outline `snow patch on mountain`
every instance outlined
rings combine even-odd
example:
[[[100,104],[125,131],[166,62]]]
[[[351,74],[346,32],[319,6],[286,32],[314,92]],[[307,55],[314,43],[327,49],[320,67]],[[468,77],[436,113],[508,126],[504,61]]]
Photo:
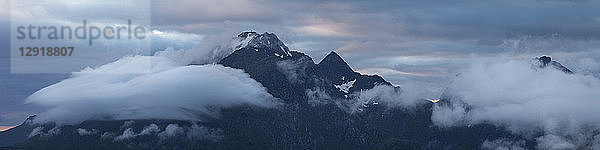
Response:
[[[350,89],[351,88],[352,88],[357,79],[353,79],[355,80],[349,81],[348,82],[338,85],[334,85],[334,87],[335,87],[341,91],[347,94],[349,93]]]
[[[275,34],[266,32],[261,34],[256,32],[244,32],[235,37],[232,43],[232,47],[236,50],[240,50],[244,48],[254,49],[257,52],[259,52],[259,49],[264,50],[276,56],[281,58],[286,57],[291,57],[292,55],[288,47],[282,42],[278,38]]]
[[[242,33],[232,40],[231,46],[235,49],[233,50],[239,50],[247,46],[251,40],[252,40],[259,35],[258,34],[254,32],[246,32]],[[258,49],[255,50],[258,51]]]

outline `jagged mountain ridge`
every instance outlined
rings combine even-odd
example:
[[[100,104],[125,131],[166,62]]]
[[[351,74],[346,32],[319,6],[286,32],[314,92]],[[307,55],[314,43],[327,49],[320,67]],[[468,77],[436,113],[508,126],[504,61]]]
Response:
[[[254,79],[261,83],[276,97],[286,100],[290,100],[296,97],[303,97],[306,90],[318,87],[326,92],[339,98],[347,98],[346,94],[362,90],[370,89],[377,85],[384,85],[393,86],[378,75],[363,75],[353,71],[349,65],[335,52],[329,53],[321,62],[317,64],[308,56],[300,52],[295,51],[291,51],[280,41],[276,35],[269,33],[259,34],[255,32],[245,32],[238,35],[238,37],[249,43],[242,43],[240,47],[235,47],[238,49],[218,63],[225,66],[245,70]],[[294,78],[303,84],[282,84],[281,82],[286,80],[285,70],[290,68],[281,68],[284,67],[292,67],[293,70],[298,76]],[[349,82],[353,83],[349,89],[334,89],[335,85],[341,85]],[[273,89],[281,90],[288,92],[279,94],[277,92],[273,93]],[[290,64],[295,66],[283,66],[282,63]],[[295,81],[286,81],[290,83]]]

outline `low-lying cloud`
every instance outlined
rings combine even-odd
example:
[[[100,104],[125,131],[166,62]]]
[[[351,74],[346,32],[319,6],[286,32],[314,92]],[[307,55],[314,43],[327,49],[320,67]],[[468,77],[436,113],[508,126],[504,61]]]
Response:
[[[172,139],[183,139],[193,141],[199,141],[206,140],[216,142],[224,138],[224,134],[222,129],[218,128],[211,128],[200,125],[193,123],[189,126],[184,126],[177,124],[169,124],[164,127],[160,127],[159,125],[153,123],[143,127],[144,128],[136,128],[127,123],[126,123],[121,126],[125,127],[116,132],[111,132],[107,131],[102,134],[99,134],[99,131],[94,129],[90,130],[80,128],[76,130],[82,136],[98,136],[104,139],[110,140],[113,142],[127,142],[143,136],[155,136],[159,138],[161,142]],[[82,132],[87,134],[81,134]]]
[[[499,139],[491,141],[487,140],[483,142],[481,148],[485,150],[526,150],[525,145],[525,141],[513,141],[506,139]]]
[[[51,121],[59,123],[78,123],[85,120],[94,119],[98,120],[115,119],[165,119],[198,120],[202,116],[210,115],[215,116],[220,108],[243,105],[250,105],[268,108],[278,105],[277,99],[270,95],[262,85],[251,78],[242,70],[209,63],[217,62],[222,53],[231,52],[230,48],[225,47],[220,50],[211,49],[206,52],[195,52],[203,49],[176,50],[168,49],[153,56],[126,56],[114,62],[94,68],[87,68],[81,71],[73,73],[69,78],[39,90],[27,98],[26,102],[49,107],[48,111],[41,113],[36,120],[43,122]],[[187,65],[187,64],[200,62],[206,65]],[[143,69],[145,65],[151,65],[150,69],[142,70],[135,69]],[[129,72],[146,72],[134,74]]]
[[[144,127],[142,131],[139,132],[141,133],[135,133],[133,130],[133,128],[128,128],[120,135],[114,138],[114,141],[121,141],[131,139],[136,137],[141,136],[147,135],[154,134],[161,132],[161,129],[155,124],[151,124],[145,127]]]
[[[344,97],[348,99],[337,98],[330,95],[322,89],[318,88],[309,89],[304,92],[307,97],[308,103],[312,106],[331,104],[335,104],[340,108],[348,113],[359,113],[374,106],[379,105],[389,108],[398,108],[410,111],[414,111],[419,106],[428,102],[423,98],[426,96],[431,96],[430,92],[425,91],[425,87],[413,84],[406,84],[406,86],[399,87],[384,85],[378,85],[372,88],[349,93]]]
[[[460,74],[449,86],[446,92],[447,98],[452,98],[450,105],[435,105],[431,120],[437,125],[443,127],[483,123],[489,123],[506,127],[512,132],[534,138],[538,142],[537,149],[561,149],[598,148],[600,139],[598,135],[600,128],[600,108],[600,79],[593,76],[578,73],[572,74],[567,74],[551,67],[540,69],[533,66],[531,61],[522,60],[512,60],[494,63],[481,63],[473,64]],[[495,141],[486,143],[489,145],[507,143]]]
[[[306,59],[309,59],[304,57],[297,60],[286,60],[278,61],[276,65],[277,65],[277,69],[286,76],[287,80],[293,83],[301,83],[305,82],[301,79],[298,77],[305,76],[306,72],[305,71],[307,66],[309,66],[305,63],[311,63],[313,62]]]

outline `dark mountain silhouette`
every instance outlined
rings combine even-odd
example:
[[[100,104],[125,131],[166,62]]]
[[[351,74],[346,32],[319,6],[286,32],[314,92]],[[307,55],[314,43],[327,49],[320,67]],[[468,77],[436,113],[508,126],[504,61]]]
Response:
[[[0,147],[5,146],[10,146],[10,145],[24,141],[28,138],[29,133],[36,127],[33,123],[33,121],[36,117],[37,116],[33,115],[27,118],[24,122],[16,127],[10,129],[2,132],[0,132]]]
[[[235,51],[223,59],[218,63],[225,66],[244,70],[253,79],[261,83],[271,95],[280,99],[285,103],[280,109],[264,109],[245,105],[221,110],[219,117],[208,117],[201,122],[195,121],[165,120],[123,120],[101,121],[90,120],[76,125],[57,126],[51,123],[45,124],[29,124],[20,126],[0,134],[0,146],[10,146],[34,149],[206,149],[478,149],[485,140],[505,139],[526,140],[530,149],[535,141],[511,134],[503,128],[485,124],[462,127],[440,128],[434,126],[431,120],[432,107],[436,104],[424,100],[414,108],[387,107],[385,102],[367,107],[348,107],[344,104],[357,103],[353,93],[371,89],[376,86],[391,86],[397,91],[402,91],[401,87],[394,87],[380,76],[374,75],[362,75],[356,72],[336,53],[332,52],[316,65],[310,56],[291,50],[280,41],[275,34],[269,33],[243,32],[237,36],[247,42],[235,47]],[[142,134],[145,129],[152,129],[152,124],[162,130],[166,130],[170,124],[176,124],[182,128],[175,137],[161,138],[160,134]],[[118,140],[117,136],[135,132],[133,139]],[[318,93],[317,99],[324,101],[321,105],[311,101],[316,97],[308,93]],[[10,141],[6,139],[18,137]]]
[[[389,82],[384,80],[382,77],[375,75],[372,76],[368,75],[362,75],[358,73],[353,71],[341,57],[335,52],[331,52],[317,65],[317,69],[322,77],[328,80],[333,82],[335,84],[342,84],[347,82],[356,80],[354,83],[353,87],[349,89],[349,94],[356,91],[360,91],[362,89],[370,89],[377,85],[382,85],[393,86]]]
[[[325,73],[329,79],[330,77],[332,81],[333,80],[339,79],[344,76],[350,76],[356,73],[346,64],[346,63],[338,54],[334,52],[330,52],[317,66],[319,70],[321,70],[324,75]]]

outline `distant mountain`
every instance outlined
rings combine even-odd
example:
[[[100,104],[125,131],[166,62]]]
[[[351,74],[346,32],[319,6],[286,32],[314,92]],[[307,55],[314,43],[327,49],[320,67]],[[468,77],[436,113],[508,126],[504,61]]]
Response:
[[[0,132],[0,147],[5,146],[10,146],[13,144],[21,142],[27,140],[29,132],[30,133],[37,126],[33,124],[33,120],[37,117],[34,114],[33,116],[29,116],[24,122],[16,127],[7,130],[3,132]]]
[[[25,124],[0,134],[0,146],[10,146],[34,149],[480,149],[481,144],[486,140],[505,139],[527,139],[509,133],[502,128],[484,124],[465,127],[437,128],[431,121],[432,107],[437,104],[423,100],[415,109],[395,107],[386,107],[386,103],[371,98],[372,103],[355,106],[357,102],[355,93],[372,89],[377,86],[388,86],[399,92],[403,91],[377,75],[362,75],[356,72],[335,52],[329,53],[318,65],[308,56],[300,52],[292,51],[272,33],[243,32],[237,36],[233,44],[235,51],[223,59],[218,63],[225,66],[244,70],[250,77],[263,85],[271,95],[280,99],[286,103],[279,109],[264,109],[245,105],[221,110],[219,117],[206,119],[201,122],[195,121],[167,120],[127,120],[99,121],[91,120],[75,125],[57,126],[53,124]],[[527,140],[527,145],[531,145],[536,141]]]
[[[541,56],[536,58],[538,61],[538,65],[540,68],[544,68],[548,66],[552,66],[554,68],[562,71],[566,73],[570,74],[574,73],[572,71],[561,64],[559,62],[555,61],[552,60],[551,57],[547,56]]]

